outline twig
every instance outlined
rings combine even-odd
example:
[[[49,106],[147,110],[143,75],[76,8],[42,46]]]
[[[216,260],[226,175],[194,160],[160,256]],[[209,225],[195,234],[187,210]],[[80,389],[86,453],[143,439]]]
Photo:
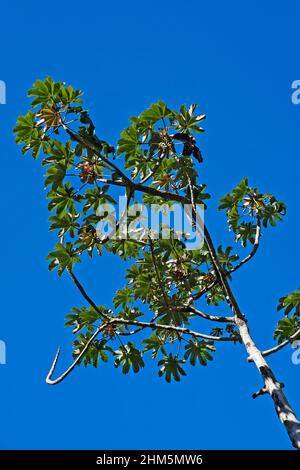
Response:
[[[100,316],[109,321],[110,321],[110,317],[101,311],[99,308],[87,293],[83,286],[75,275],[72,270],[68,269],[67,270],[67,271],[76,286],[82,295],[86,300],[95,310]]]
[[[263,387],[259,390],[253,394],[252,393],[252,398],[255,399],[260,396],[268,393],[268,391],[266,387],[265,386]]]
[[[169,304],[168,297],[165,291],[161,276],[157,263],[153,245],[152,239],[150,239],[149,244],[152,259],[156,275],[157,280],[164,300],[165,307],[169,308]]]
[[[247,262],[252,258],[253,258],[257,251],[258,251],[261,234],[261,224],[259,216],[257,216],[257,221],[255,239],[251,253],[247,256],[235,266],[226,272],[226,276],[236,271]]]

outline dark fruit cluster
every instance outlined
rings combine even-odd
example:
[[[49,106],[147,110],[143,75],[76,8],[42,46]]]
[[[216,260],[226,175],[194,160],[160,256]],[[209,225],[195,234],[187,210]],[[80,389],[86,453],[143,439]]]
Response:
[[[94,169],[94,166],[88,162],[84,162],[80,167],[81,168],[80,179],[83,183],[87,183],[92,184],[96,182],[97,176]]]

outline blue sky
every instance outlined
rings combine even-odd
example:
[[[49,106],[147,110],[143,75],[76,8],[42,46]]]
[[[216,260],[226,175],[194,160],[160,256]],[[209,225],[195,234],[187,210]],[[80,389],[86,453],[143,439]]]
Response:
[[[272,192],[288,204],[288,213],[283,224],[263,235],[261,250],[255,259],[236,275],[233,286],[242,308],[248,315],[252,333],[263,348],[271,346],[274,327],[279,317],[276,311],[277,299],[299,286],[299,211],[298,200],[300,139],[300,107],[291,103],[291,82],[300,78],[298,53],[300,8],[298,2],[178,1],[150,2],[86,2],[53,0],[49,2],[19,1],[1,3],[1,46],[0,79],[7,83],[7,104],[0,107],[0,142],[2,164],[1,301],[0,338],[7,343],[7,365],[0,366],[1,396],[0,448],[5,449],[115,449],[119,448],[188,449],[280,449],[291,448],[288,439],[277,419],[270,399],[262,397],[254,401],[250,396],[262,385],[254,366],[247,364],[244,349],[224,344],[218,350],[215,361],[209,367],[189,369],[188,376],[179,384],[169,385],[157,376],[157,367],[149,361],[141,374],[124,376],[110,364],[94,369],[79,368],[63,383],[56,387],[46,386],[44,379],[58,344],[63,348],[60,367],[69,365],[72,335],[64,326],[64,318],[72,306],[82,305],[82,300],[69,279],[48,272],[45,257],[54,244],[54,237],[47,232],[47,212],[41,167],[30,159],[22,157],[11,133],[18,114],[25,113],[28,107],[26,92],[35,80],[50,75],[85,90],[85,102],[96,122],[99,135],[114,142],[130,116],[137,114],[159,97],[175,108],[184,103],[198,102],[202,113],[207,113],[206,132],[199,143],[206,161],[198,171],[212,194],[206,221],[217,243],[228,239],[225,216],[215,212],[218,199],[246,176],[264,191]],[[124,283],[122,262],[105,258],[79,267],[77,271],[98,303],[109,303],[114,291]],[[291,363],[291,348],[286,349],[270,360],[280,380],[286,383],[286,393],[300,416],[299,385],[300,367]]]

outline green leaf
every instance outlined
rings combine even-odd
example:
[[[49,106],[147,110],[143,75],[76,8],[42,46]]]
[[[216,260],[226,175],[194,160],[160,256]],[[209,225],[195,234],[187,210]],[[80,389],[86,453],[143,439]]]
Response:
[[[148,122],[151,124],[153,124],[162,119],[170,117],[171,119],[174,115],[173,112],[172,112],[161,99],[157,103],[153,103],[148,109],[142,112],[139,116],[139,120]]]
[[[192,104],[188,109],[183,104],[180,108],[180,113],[174,113],[174,118],[175,120],[174,125],[176,129],[190,133],[191,132],[199,133],[204,131],[203,127],[199,127],[199,124],[207,117],[203,114],[199,115],[194,114],[196,110],[197,106],[196,104]]]
[[[77,308],[72,308],[72,313],[66,316],[66,321],[65,325],[70,326],[74,328],[74,333],[81,331],[84,327],[92,331],[94,328],[93,324],[100,318],[99,312],[98,312],[92,307],[83,307]],[[98,308],[102,310],[100,311],[106,310],[102,307]]]
[[[79,362],[79,365],[83,363],[85,367],[91,365],[96,368],[97,368],[99,364],[99,359],[106,363],[108,360],[108,353],[113,353],[112,348],[107,345],[107,340],[105,339],[99,340],[95,339]],[[73,343],[74,350],[73,351],[73,357],[75,360],[82,351],[91,337],[93,333],[92,331],[86,331],[88,332],[79,334],[77,338]]]
[[[132,293],[130,289],[128,287],[124,287],[124,288],[117,291],[115,296],[113,300],[113,302],[115,306],[115,308],[118,308],[119,306],[126,307],[128,303],[129,304],[132,303]]]
[[[122,346],[119,350],[115,351],[116,359],[114,364],[117,368],[121,366],[123,374],[127,374],[132,367],[133,372],[136,373],[140,371],[144,366],[144,362],[142,358],[141,352],[137,349],[135,347],[133,343],[130,342],[126,345]]]
[[[73,270],[74,264],[81,261],[80,257],[77,253],[73,248],[71,243],[67,242],[66,245],[59,243],[55,245],[55,250],[49,253],[46,259],[50,261],[49,266],[50,271],[58,267],[58,273],[60,277],[66,269]]]
[[[232,191],[220,199],[219,211],[225,209],[228,219],[229,228],[236,234],[236,241],[240,240],[244,247],[248,241],[253,244],[255,241],[255,234],[258,221],[260,221],[265,229],[268,225],[275,226],[282,218],[286,212],[286,206],[269,193],[264,194],[259,192],[258,188],[249,187],[248,178],[244,178]]]
[[[300,316],[300,289],[297,290],[291,293],[286,296],[279,299],[279,304],[277,310],[285,309],[284,314],[289,315],[295,308],[295,315]]]
[[[158,365],[163,367],[159,370],[159,375],[160,377],[164,376],[167,382],[170,383],[172,378],[176,381],[179,382],[180,380],[180,376],[186,376],[186,373],[182,367],[182,366],[185,362],[184,360],[180,359],[176,356],[173,356],[171,352],[169,355],[164,357],[163,359],[159,361]]]
[[[282,320],[279,320],[276,329],[274,333],[274,339],[278,339],[278,343],[280,344],[281,343],[285,340],[290,338],[293,334],[295,334],[298,329],[300,329],[300,320],[299,316],[294,314],[292,317],[287,317]],[[300,339],[300,334],[299,332],[299,338],[297,339]]]
[[[137,130],[136,126],[132,125],[124,130],[121,134],[121,137],[118,142],[118,155],[125,154],[125,157],[128,161],[128,158],[132,157],[136,157],[138,149],[137,148],[139,144],[139,134]]]
[[[27,114],[18,118],[16,127],[14,128],[14,132],[16,136],[16,144],[25,144],[22,148],[22,153],[24,154],[31,150],[32,154],[35,159],[37,158],[40,152],[43,142],[43,134],[42,129],[37,127],[35,120],[35,115],[30,110]]]
[[[165,342],[165,338],[161,335],[152,333],[150,337],[145,339],[142,341],[145,346],[143,351],[146,352],[150,350],[152,350],[152,358],[155,359],[157,358],[159,352],[160,352],[166,356],[166,352],[164,346]]]
[[[212,351],[216,351],[212,344],[205,341],[190,340],[185,347],[186,353],[185,351],[184,358],[185,360],[189,360],[192,366],[195,366],[198,360],[199,364],[205,366],[207,365],[207,361],[211,361],[214,359],[210,353]]]

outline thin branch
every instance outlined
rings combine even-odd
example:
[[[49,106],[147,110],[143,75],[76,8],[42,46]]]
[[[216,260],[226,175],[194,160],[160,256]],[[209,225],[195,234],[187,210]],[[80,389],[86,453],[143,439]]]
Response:
[[[54,380],[51,379],[55,370],[59,356],[60,352],[60,347],[58,350],[55,357],[52,365],[48,374],[46,378],[46,383],[51,385],[55,385],[64,380],[73,370],[82,358],[97,336],[107,325],[116,324],[122,324],[127,325],[138,326],[143,327],[140,329],[148,328],[156,330],[174,331],[175,332],[189,335],[193,337],[199,337],[206,340],[215,341],[224,341],[222,342],[234,341],[234,339],[230,337],[218,337],[197,332],[193,331],[188,328],[177,327],[170,325],[156,324],[149,322],[145,322],[134,320],[129,320],[121,318],[109,318],[108,321],[99,325],[94,333],[88,341],[79,355],[67,370],[56,379]]]
[[[155,254],[154,251],[152,239],[150,239],[149,244],[152,259],[156,275],[157,280],[163,297],[165,305],[165,307],[169,308],[169,302],[168,297],[165,291],[163,282],[162,281],[161,274],[158,267]]]
[[[172,193],[165,191],[159,190],[155,188],[149,186],[143,186],[142,184],[138,183],[132,183],[133,185],[134,190],[139,191],[155,196],[161,197],[161,198],[173,201],[177,201],[181,203],[183,203],[187,202],[186,198],[184,196],[177,194]]]
[[[96,181],[100,182],[100,183],[112,185],[123,187],[131,187],[125,181],[121,181],[108,179],[107,178],[97,177],[97,179]]]
[[[129,320],[121,318],[114,318],[110,319],[110,323],[122,324],[126,325],[139,326],[147,328],[169,331],[172,331],[192,336],[201,338],[212,341],[234,341],[234,339],[230,337],[217,337],[212,335],[208,335],[203,333],[196,332],[188,328],[184,327],[178,327],[171,325],[167,325],[141,321],[137,320]]]
[[[224,273],[225,277],[236,271],[251,259],[254,257],[258,250],[260,241],[261,233],[261,225],[259,217],[257,217],[257,221],[255,239],[251,253],[248,255],[234,267]],[[201,297],[206,293],[210,291],[213,287],[219,283],[217,277],[214,281],[199,292],[195,294],[193,294],[193,300],[197,300]]]
[[[252,398],[255,399],[260,396],[268,393],[268,391],[266,387],[265,386],[263,387],[259,390],[253,394],[252,393]]]
[[[300,327],[292,336],[283,342],[276,346],[267,350],[263,351],[261,351],[261,354],[264,356],[268,356],[275,353],[280,350],[282,349],[289,344],[294,340],[300,335]],[[253,362],[253,360],[250,356],[248,359],[248,362]]]
[[[152,187],[144,186],[143,184],[134,182],[129,178],[120,170],[118,166],[102,155],[100,153],[96,146],[92,143],[87,141],[78,134],[74,132],[61,120],[61,124],[63,128],[71,138],[81,144],[81,145],[95,153],[100,159],[117,172],[124,181],[124,182],[111,181],[110,184],[113,184],[121,186],[129,186],[134,190],[139,191],[164,198],[170,200],[175,200],[179,202],[183,202],[187,200],[184,196],[178,195],[164,191],[162,191]]]
[[[99,158],[109,166],[115,170],[130,186],[131,184],[131,180],[120,170],[118,166],[101,154],[97,148],[94,144],[88,141],[87,141],[83,138],[77,133],[73,131],[61,120],[61,124],[63,128],[71,138],[81,144],[81,145],[95,153]]]
[[[51,385],[55,385],[64,380],[73,370],[82,358],[90,346],[97,336],[107,325],[107,323],[103,323],[97,328],[95,332],[88,341],[78,356],[68,369],[56,379],[54,380],[51,379],[55,370],[56,366],[60,353],[60,347],[59,347],[49,372],[46,378],[46,383]]]
[[[68,269],[67,270],[67,271],[76,286],[82,295],[85,299],[95,310],[100,316],[109,321],[110,321],[110,317],[101,311],[99,308],[87,293],[83,286],[75,275],[72,270]]]
[[[154,188],[155,187],[145,186],[140,183],[136,183],[130,180],[129,181],[124,181],[112,180],[101,178],[97,178],[97,181],[100,181],[101,183],[114,185],[116,186],[127,187],[127,186],[131,188],[135,191],[143,192],[144,193],[163,198],[164,199],[178,202],[183,203],[187,202],[186,198],[180,194],[176,194]]]
[[[260,396],[266,394],[270,393],[269,392],[266,386],[263,386],[262,388],[253,394],[252,393],[252,398],[255,399]],[[285,384],[281,382],[277,382],[277,386],[281,389],[285,387]]]
[[[149,174],[144,177],[140,182],[141,184],[145,184],[151,177],[153,177],[156,172],[160,166],[164,159],[166,155],[165,153],[162,153],[159,157],[155,164],[154,168],[149,173]]]
[[[210,315],[203,312],[199,310],[192,306],[190,306],[186,308],[187,311],[192,312],[201,317],[207,320],[219,322],[228,323],[234,323],[234,317],[218,316]]]
[[[239,263],[228,271],[227,270],[226,275],[228,275],[236,271],[251,259],[252,259],[258,250],[260,241],[261,233],[261,224],[259,216],[257,216],[257,221],[255,239],[251,253],[247,256]]]
[[[116,333],[116,335],[121,336],[132,336],[140,332],[146,328],[144,327],[139,327],[141,328],[137,328],[137,329],[125,332],[120,332]]]
[[[215,279],[213,282],[204,288],[199,292],[195,294],[193,294],[193,300],[197,300],[201,297],[206,293],[210,291],[213,287],[219,283],[218,279]]]

